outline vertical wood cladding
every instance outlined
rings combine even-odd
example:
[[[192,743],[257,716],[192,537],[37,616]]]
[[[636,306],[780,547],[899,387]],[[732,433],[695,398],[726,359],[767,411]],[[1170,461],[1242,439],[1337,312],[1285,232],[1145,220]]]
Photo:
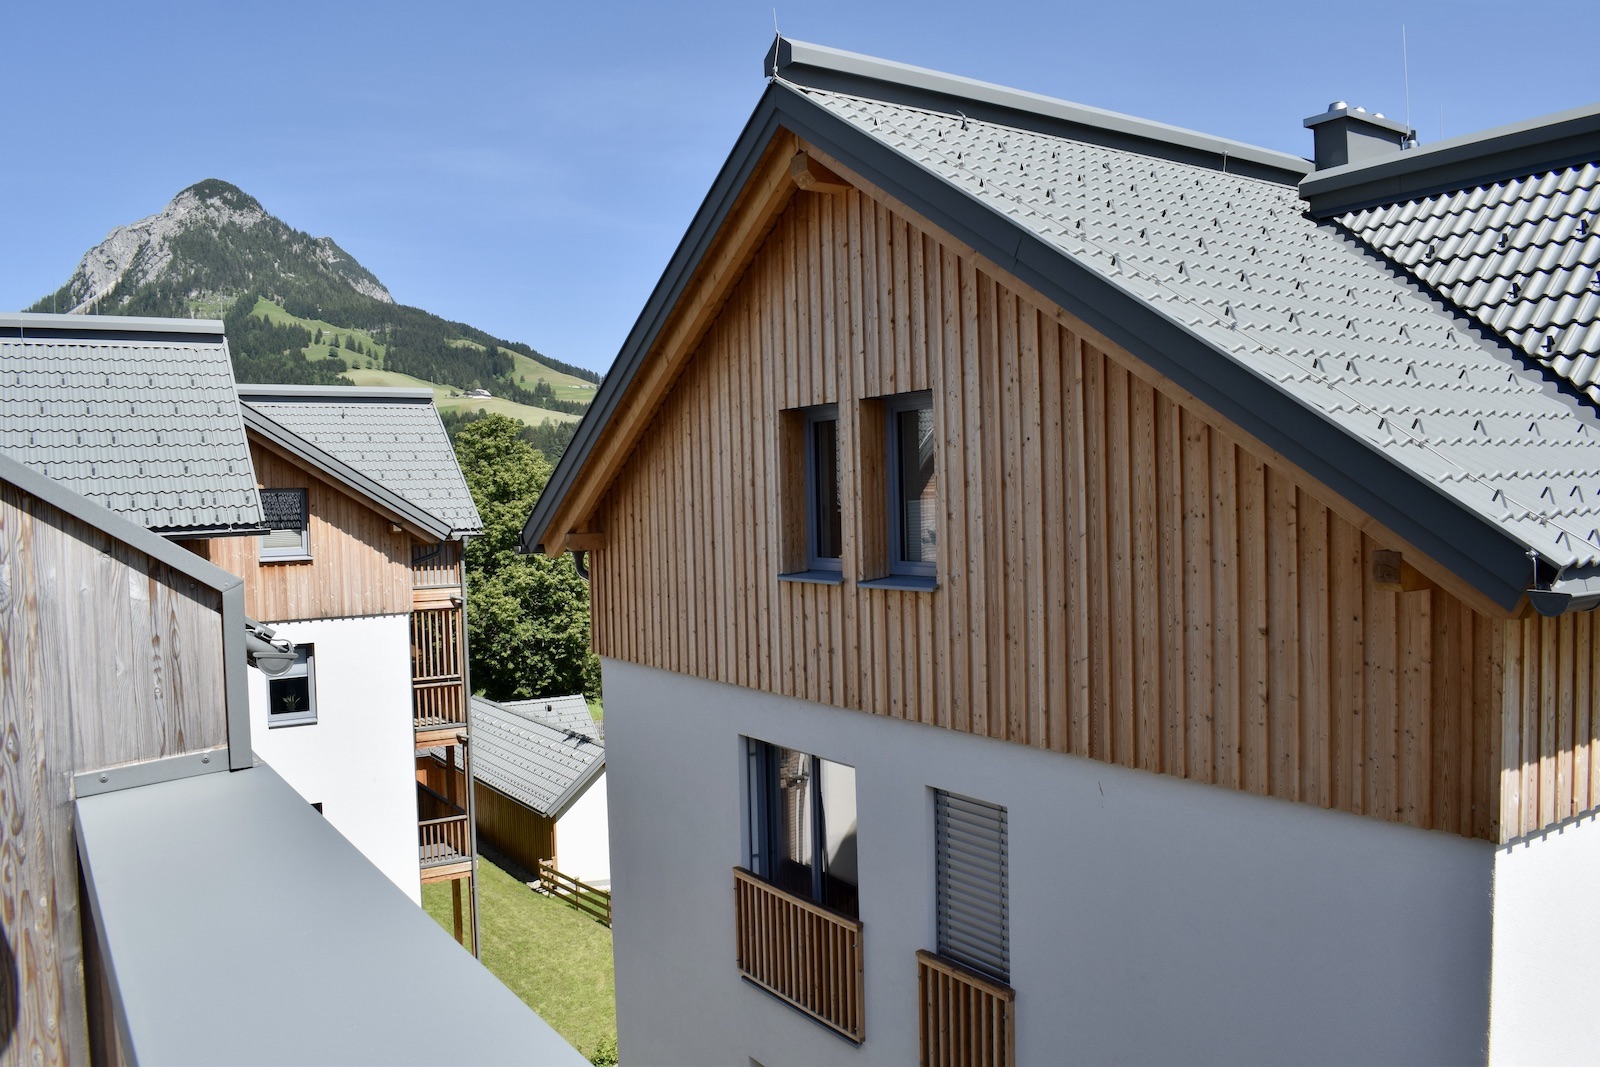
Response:
[[[1503,664],[1526,625],[1486,619],[1437,587],[1389,593],[1369,581],[1377,543],[1278,469],[1131,370],[1131,358],[1102,351],[959,252],[859,193],[795,195],[724,305],[594,516],[608,543],[593,559],[594,639],[599,653],[646,665],[1428,828],[1493,839],[1499,836]],[[882,440],[862,430],[863,399],[931,389],[938,442],[938,588],[931,593],[857,587],[864,547],[862,486],[882,458]],[[780,581],[783,507],[800,489],[783,476],[779,411],[838,403],[844,528],[842,585]],[[1561,697],[1552,697],[1557,731],[1566,729]]]
[[[252,440],[252,457],[259,485],[268,488],[307,488],[310,561],[258,563],[259,537],[218,538],[211,542],[211,561],[245,580],[246,615],[260,621],[282,621],[408,613],[412,609],[411,535],[393,531],[390,520],[347,493]]]
[[[1539,830],[1600,806],[1600,714],[1600,653],[1595,644],[1596,628],[1593,614],[1579,613],[1554,619],[1532,617],[1507,624],[1504,632],[1505,696],[1501,741],[1505,755],[1501,794],[1503,839],[1510,839]]]
[[[78,865],[73,830],[73,774],[115,764],[155,759],[219,746],[227,742],[220,594],[7,484],[0,487],[0,872],[0,988],[9,998],[0,1010],[0,1063],[59,1064],[89,1061]]]

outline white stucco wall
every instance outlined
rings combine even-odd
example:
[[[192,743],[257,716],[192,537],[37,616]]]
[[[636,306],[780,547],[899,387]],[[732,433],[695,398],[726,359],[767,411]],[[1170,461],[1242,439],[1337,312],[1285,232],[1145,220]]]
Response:
[[[1455,1063],[1481,1061],[1486,1051],[1492,850],[1490,845],[647,669],[609,659],[604,662],[619,1040],[623,1057],[653,1064],[759,1063],[770,1066],[915,1062],[915,949],[934,947],[932,786],[1008,807],[1012,984],[1017,991],[1018,1063]],[[858,1049],[738,977],[735,966],[731,868],[744,862],[742,734],[807,751],[857,767],[861,912],[865,930],[866,1042]]]
[[[590,884],[604,885],[611,878],[606,771],[602,773],[557,822],[555,834],[556,864],[561,871]]]
[[[313,724],[268,728],[267,682],[260,670],[249,670],[252,744],[255,751],[309,802],[322,802],[324,817],[401,889],[420,904],[416,788],[411,703],[409,618],[403,615],[268,624],[278,637],[314,645],[317,721]]]
[[[1490,1041],[1491,1063],[1528,1065],[1600,1063],[1600,1009],[1596,1008],[1597,970],[1600,959],[1600,815],[1594,812],[1500,849],[1495,853],[1494,948]]]

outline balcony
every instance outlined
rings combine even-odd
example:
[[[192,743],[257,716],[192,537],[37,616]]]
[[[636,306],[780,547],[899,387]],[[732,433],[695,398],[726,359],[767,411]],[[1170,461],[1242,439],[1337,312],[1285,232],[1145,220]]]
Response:
[[[465,877],[471,873],[472,865],[471,837],[467,814],[452,800],[419,783],[418,790],[419,836],[419,856],[422,882],[426,883]]]
[[[466,712],[463,681],[464,637],[462,633],[462,613],[458,607],[414,611],[412,615],[412,665],[414,724],[418,745],[452,744],[457,732],[465,726]]]
[[[1015,1031],[1014,990],[934,953],[918,950],[919,1034],[920,1065],[927,1067],[961,1064],[976,1067],[1015,1067]]]
[[[863,924],[774,887],[743,868],[734,868],[738,968],[743,977],[856,1043],[864,1039]]]
[[[417,545],[413,547],[411,567],[414,609],[449,607],[452,602],[451,597],[460,597],[462,584],[461,546],[456,541],[433,545]]]

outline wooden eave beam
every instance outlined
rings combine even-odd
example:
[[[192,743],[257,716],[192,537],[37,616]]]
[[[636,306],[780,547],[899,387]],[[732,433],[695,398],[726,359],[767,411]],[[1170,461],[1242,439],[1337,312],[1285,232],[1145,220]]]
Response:
[[[646,359],[579,476],[546,527],[541,538],[547,555],[559,556],[570,546],[570,536],[555,536],[554,531],[574,531],[585,525],[671,387],[715,319],[730,291],[748,266],[760,244],[796,190],[789,166],[797,141],[789,131],[780,129],[773,137],[725,223]]]
[[[830,194],[843,193],[852,187],[831,170],[819,163],[803,148],[790,159],[790,175],[798,188],[804,191]]]

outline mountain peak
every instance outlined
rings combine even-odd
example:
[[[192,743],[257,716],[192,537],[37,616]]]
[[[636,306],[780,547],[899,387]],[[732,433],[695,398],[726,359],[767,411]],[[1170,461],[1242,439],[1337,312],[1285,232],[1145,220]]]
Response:
[[[378,280],[329,238],[317,238],[293,229],[266,211],[256,199],[231,183],[211,177],[181,190],[159,213],[112,230],[102,242],[85,254],[72,278],[60,290],[36,304],[34,310],[131,314],[181,314],[203,305],[225,305],[261,280],[285,277],[349,290],[389,305],[394,299]]]

